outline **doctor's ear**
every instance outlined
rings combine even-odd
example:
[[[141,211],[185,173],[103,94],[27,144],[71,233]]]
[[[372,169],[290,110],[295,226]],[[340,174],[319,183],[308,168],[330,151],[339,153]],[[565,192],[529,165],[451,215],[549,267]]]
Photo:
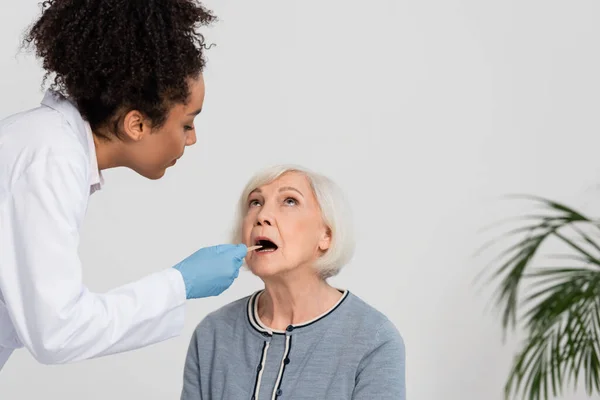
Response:
[[[142,113],[136,110],[132,110],[127,113],[123,119],[123,133],[126,138],[135,142],[139,141],[151,132],[151,128],[149,122]]]

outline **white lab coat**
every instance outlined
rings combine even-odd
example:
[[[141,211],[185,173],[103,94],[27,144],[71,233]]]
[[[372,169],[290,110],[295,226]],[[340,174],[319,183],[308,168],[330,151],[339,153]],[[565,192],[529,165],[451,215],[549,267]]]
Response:
[[[87,208],[89,195],[102,187],[103,180],[98,168],[91,130],[74,105],[52,91],[48,91],[40,107],[10,117],[0,122],[0,370],[15,348],[25,347],[42,364],[56,364],[77,361],[132,350],[179,335],[183,327],[186,295],[182,276],[178,270],[168,268],[103,294],[93,293],[82,284],[82,267],[78,255],[79,233]]]

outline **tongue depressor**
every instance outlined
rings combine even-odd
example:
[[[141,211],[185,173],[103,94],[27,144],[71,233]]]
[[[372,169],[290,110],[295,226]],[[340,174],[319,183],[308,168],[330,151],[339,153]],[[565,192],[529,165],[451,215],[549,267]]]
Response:
[[[255,250],[262,248],[264,246],[258,245],[254,246],[252,246],[248,248],[248,253]]]

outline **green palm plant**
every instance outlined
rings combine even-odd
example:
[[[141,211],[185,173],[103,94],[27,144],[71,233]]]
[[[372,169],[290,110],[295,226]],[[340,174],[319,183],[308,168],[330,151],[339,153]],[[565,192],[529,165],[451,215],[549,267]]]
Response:
[[[491,281],[498,283],[493,300],[500,314],[504,334],[520,329],[525,337],[515,357],[504,388],[505,399],[520,395],[523,399],[538,400],[561,396],[568,386],[574,392],[583,384],[589,397],[600,394],[600,220],[594,220],[567,206],[543,198],[530,196],[518,196],[533,201],[537,208],[534,212],[516,218],[522,224],[487,244],[499,244],[498,239],[514,238],[514,242],[506,247],[493,262]],[[548,259],[554,261],[554,265],[537,262],[548,248],[562,247],[558,254],[548,254]]]

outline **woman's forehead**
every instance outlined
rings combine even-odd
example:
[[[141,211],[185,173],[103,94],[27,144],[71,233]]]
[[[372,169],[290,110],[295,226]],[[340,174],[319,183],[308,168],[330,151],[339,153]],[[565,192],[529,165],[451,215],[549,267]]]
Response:
[[[306,195],[311,191],[310,183],[305,175],[301,172],[291,171],[283,174],[274,180],[258,187],[251,191],[251,193],[258,193],[278,191],[283,189],[292,190],[298,190],[301,194]]]

